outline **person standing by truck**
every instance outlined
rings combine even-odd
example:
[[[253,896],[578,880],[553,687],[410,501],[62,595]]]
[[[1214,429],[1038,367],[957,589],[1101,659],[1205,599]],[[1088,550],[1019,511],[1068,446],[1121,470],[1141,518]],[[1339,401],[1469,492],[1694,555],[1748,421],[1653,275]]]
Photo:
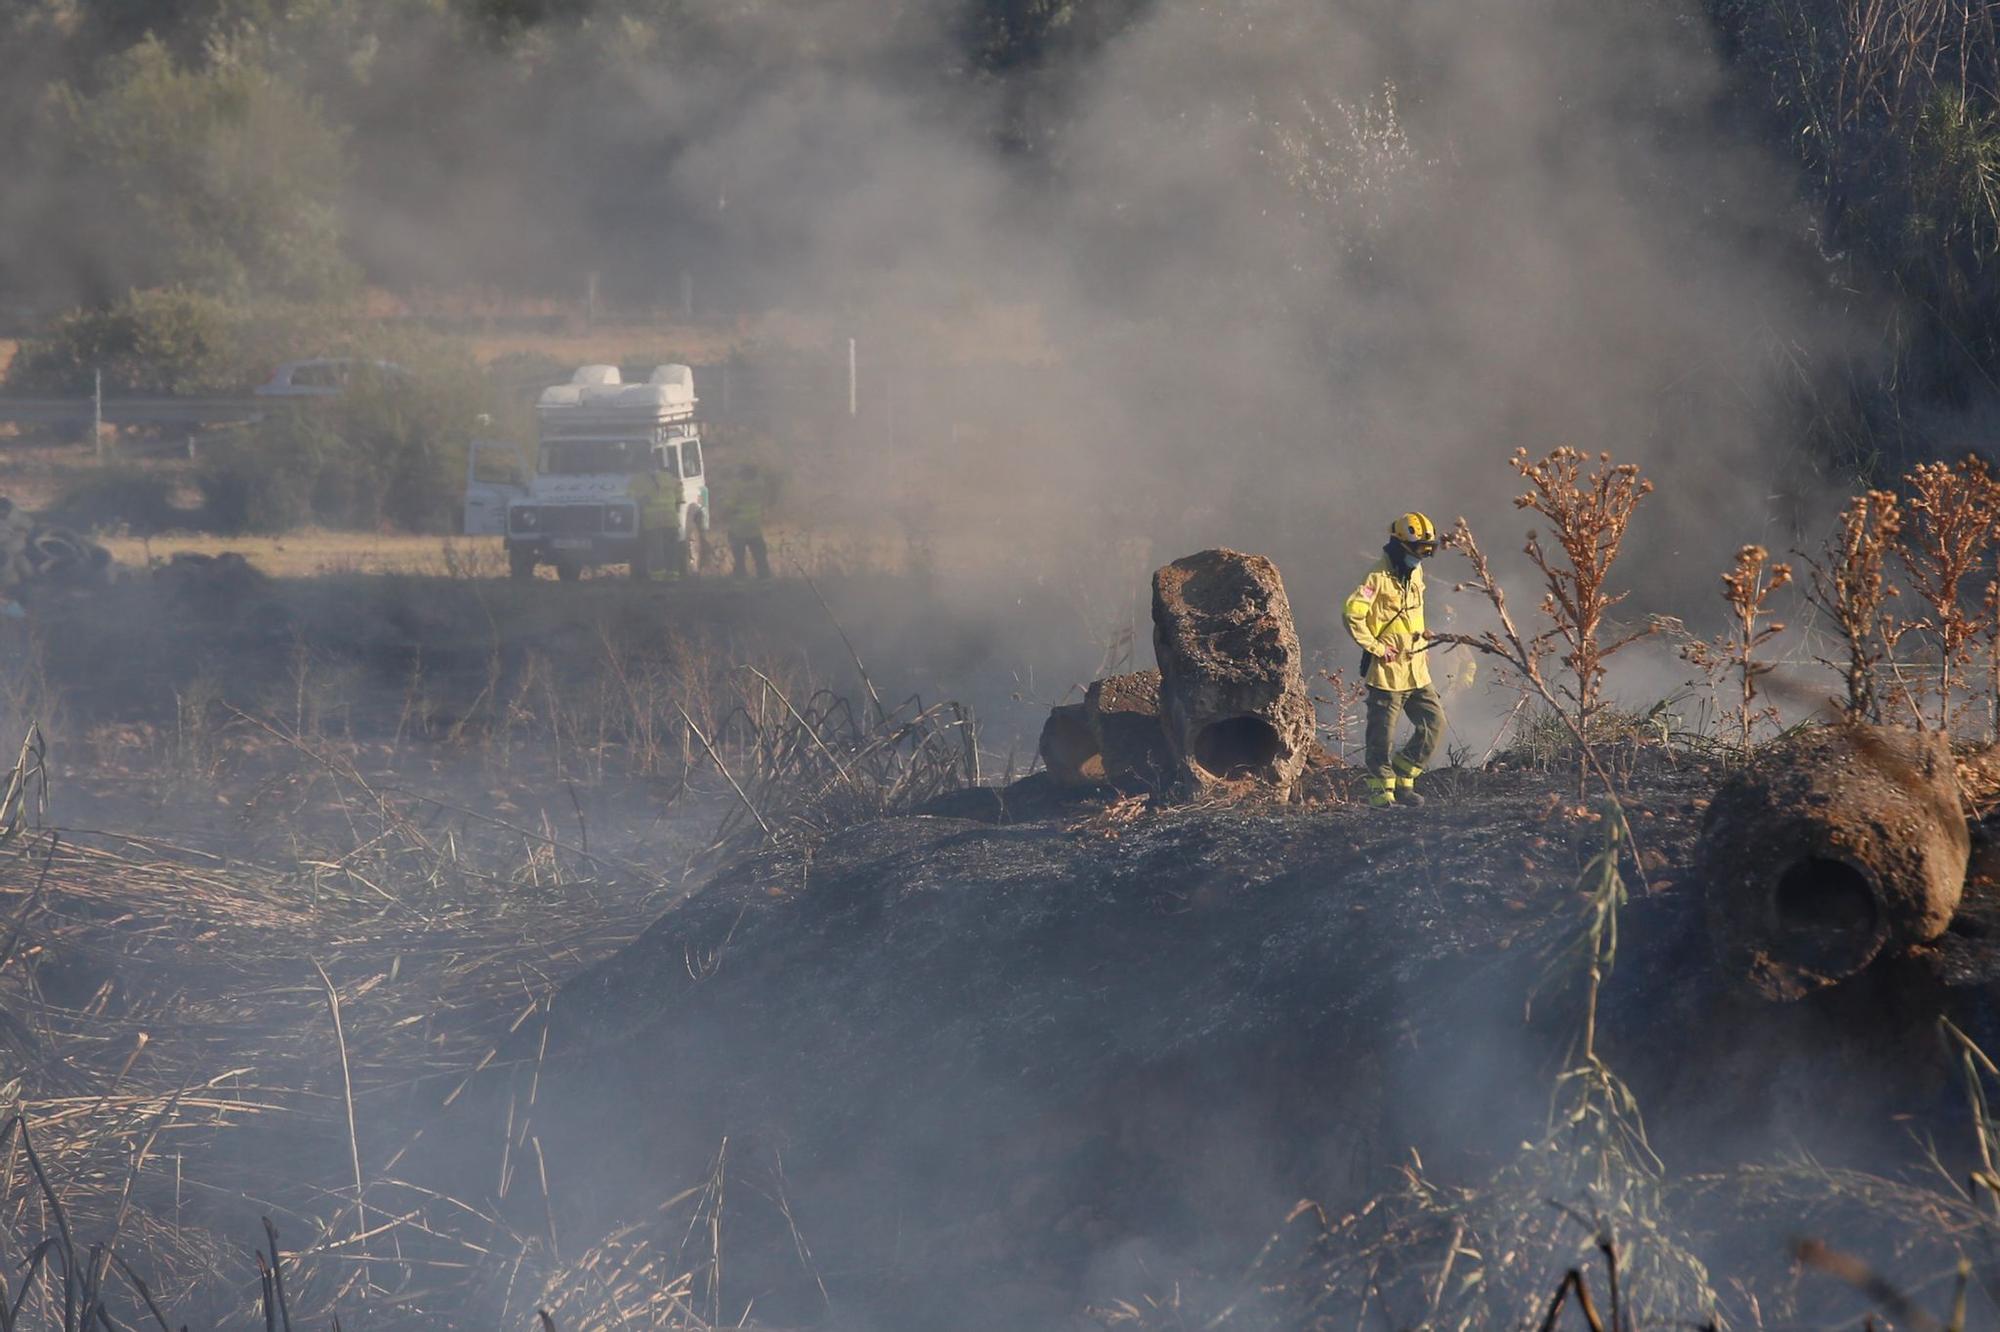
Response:
[[[767,464],[750,459],[736,466],[725,480],[719,516],[725,526],[733,557],[733,576],[747,575],[754,559],[758,579],[771,577],[764,527],[768,512],[777,502],[779,482],[777,473]]]
[[[1349,633],[1364,652],[1362,672],[1367,687],[1365,755],[1368,802],[1372,807],[1424,804],[1414,782],[1433,757],[1444,732],[1445,715],[1429,671],[1424,614],[1425,585],[1421,563],[1438,549],[1435,523],[1422,513],[1409,512],[1394,520],[1382,555],[1343,605],[1343,617]],[[1408,716],[1414,731],[1400,752],[1390,752],[1398,716]]]

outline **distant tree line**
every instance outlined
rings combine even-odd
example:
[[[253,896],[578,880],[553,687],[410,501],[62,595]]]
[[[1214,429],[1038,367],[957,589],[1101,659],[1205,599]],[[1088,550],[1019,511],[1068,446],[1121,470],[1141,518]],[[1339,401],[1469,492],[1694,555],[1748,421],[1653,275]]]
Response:
[[[1035,168],[1061,162],[1063,110],[1098,53],[1161,0],[437,0],[0,0],[0,317],[17,324],[74,306],[111,307],[135,290],[171,288],[231,301],[340,301],[371,281],[393,289],[478,284],[517,294],[575,294],[583,266],[621,274],[621,296],[672,300],[682,271],[756,273],[742,252],[763,238],[730,197],[726,171],[680,172],[762,92],[806,69],[853,75],[926,105]],[[1812,370],[1809,412],[1830,448],[1865,469],[1869,451],[1922,435],[1911,414],[2000,394],[2000,0],[1606,0],[1661,8],[1710,32],[1729,73],[1729,111],[1795,168],[1807,209],[1796,232],[1773,243],[1827,275],[1828,299],[1878,337],[1845,365]],[[1396,148],[1394,105],[1384,104],[1360,129]],[[1280,142],[1269,161],[1314,186]],[[1299,0],[1376,13],[1380,0]],[[1223,12],[1253,0],[1187,0]],[[1414,103],[1426,92],[1414,74],[1402,86]]]
[[[365,276],[392,286],[573,282],[580,235],[605,265],[671,248],[686,263],[714,252],[726,227],[687,208],[666,186],[676,157],[774,78],[811,67],[860,72],[946,102],[963,85],[1026,79],[1115,32],[1147,0],[784,0],[749,6],[689,0],[0,0],[0,179],[0,302],[49,306],[113,301],[133,287],[183,285],[230,298],[322,299],[346,294]],[[505,213],[529,200],[559,221],[538,229],[510,225]],[[653,262],[662,289],[673,286],[672,266]]]

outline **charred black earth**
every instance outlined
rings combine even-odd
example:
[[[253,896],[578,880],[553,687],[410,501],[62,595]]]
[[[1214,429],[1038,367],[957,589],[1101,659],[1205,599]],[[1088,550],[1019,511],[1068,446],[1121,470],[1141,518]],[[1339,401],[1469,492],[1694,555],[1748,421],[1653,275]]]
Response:
[[[735,1294],[772,1325],[1059,1327],[1148,1274],[1238,1264],[1300,1197],[1336,1206],[1370,1196],[1415,1151],[1433,1174],[1477,1178],[1536,1128],[1583,1020],[1573,955],[1587,904],[1577,874],[1604,845],[1604,824],[1569,776],[1453,771],[1427,777],[1428,808],[1145,807],[1134,801],[1057,803],[1035,783],[845,830],[813,846],[751,852],[729,864],[629,948],[568,985],[488,1113],[518,1114],[530,1078],[558,1232],[634,1217],[727,1164],[738,1191],[723,1245]],[[1719,970],[1689,866],[1715,775],[1685,763],[1635,778],[1627,809],[1637,845],[1622,860],[1630,893],[1598,1024],[1598,1048],[1639,1095],[1661,1155],[1683,1170],[1795,1151],[1886,1169],[1926,1118],[1963,1123],[1959,1089],[1936,1033],[1940,1014],[1987,1041],[2000,897],[1976,869],[1950,932],[1799,1003],[1770,1003]]]

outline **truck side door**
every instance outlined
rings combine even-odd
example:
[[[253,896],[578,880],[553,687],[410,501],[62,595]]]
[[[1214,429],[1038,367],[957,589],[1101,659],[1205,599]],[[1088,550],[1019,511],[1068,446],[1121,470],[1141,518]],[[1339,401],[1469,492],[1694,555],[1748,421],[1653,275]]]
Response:
[[[520,452],[512,444],[496,441],[473,441],[468,448],[466,490],[464,505],[463,531],[466,536],[501,536],[506,534],[507,510],[509,501],[525,497],[527,469]]]
[[[708,492],[701,441],[696,436],[688,436],[681,441],[682,470],[682,503],[701,509],[705,526],[709,517]]]
[[[656,470],[649,480],[649,497],[645,503],[645,524],[654,530],[672,533],[677,541],[681,532],[680,513],[683,482],[681,476],[681,459],[677,440],[667,439],[654,445]]]

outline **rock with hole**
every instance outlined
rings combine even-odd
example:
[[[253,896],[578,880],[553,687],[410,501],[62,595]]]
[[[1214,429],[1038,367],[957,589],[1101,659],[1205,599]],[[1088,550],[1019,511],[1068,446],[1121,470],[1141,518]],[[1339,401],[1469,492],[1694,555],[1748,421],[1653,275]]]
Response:
[[[1161,674],[1161,720],[1181,788],[1192,797],[1262,794],[1288,799],[1309,755],[1315,717],[1304,687],[1302,653],[1286,593],[1276,566],[1265,557],[1218,548],[1191,555],[1157,570],[1153,582],[1154,647]]]
[[[1793,1000],[1856,975],[1881,955],[1926,943],[1945,933],[1959,902],[1968,866],[1969,836],[1951,751],[1939,735],[1900,728],[1841,725],[1809,729],[1771,748],[1720,786],[1710,806],[1697,851],[1709,935],[1726,974],[1770,1000]]]

